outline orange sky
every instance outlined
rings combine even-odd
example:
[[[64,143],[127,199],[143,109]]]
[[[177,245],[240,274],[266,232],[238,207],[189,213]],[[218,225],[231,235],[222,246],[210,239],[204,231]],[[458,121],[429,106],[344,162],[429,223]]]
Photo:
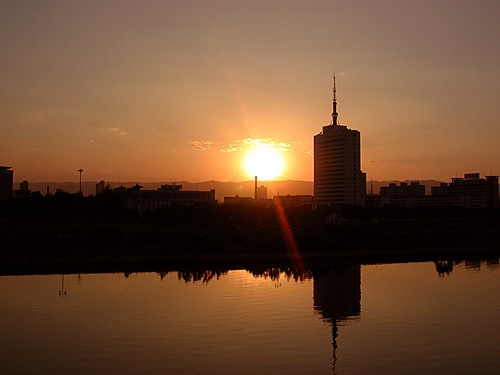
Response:
[[[500,101],[500,29],[498,25],[499,1],[205,1],[133,1],[7,1],[0,4],[0,149],[1,165],[13,166],[15,181],[78,181],[78,168],[84,169],[84,180],[138,181],[203,180],[238,181],[250,179],[241,165],[247,150],[255,146],[256,140],[281,149],[288,163],[280,179],[312,180],[312,137],[330,122],[332,73],[337,72],[339,122],[362,132],[362,168],[369,180],[437,179],[447,181],[464,173],[500,174],[498,143],[500,128],[497,106]]]

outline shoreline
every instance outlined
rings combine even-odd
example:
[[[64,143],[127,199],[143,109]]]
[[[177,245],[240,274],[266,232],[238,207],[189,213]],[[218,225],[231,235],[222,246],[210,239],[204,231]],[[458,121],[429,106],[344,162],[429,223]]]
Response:
[[[0,259],[0,276],[48,274],[105,273],[126,272],[124,273],[177,271],[191,269],[201,270],[224,269],[224,270],[257,268],[299,268],[297,260],[283,253],[238,253],[230,254],[219,254],[151,255],[113,255],[66,257],[31,257]],[[302,254],[303,269],[321,268],[343,263],[375,264],[380,263],[398,263],[451,260],[477,260],[500,259],[500,247],[494,247],[428,248],[378,249],[341,250],[325,252],[309,252]]]

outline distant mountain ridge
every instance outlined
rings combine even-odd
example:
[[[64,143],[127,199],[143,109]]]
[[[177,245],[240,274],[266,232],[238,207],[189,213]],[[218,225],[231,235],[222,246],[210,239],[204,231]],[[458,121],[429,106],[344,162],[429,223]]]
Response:
[[[249,181],[235,182],[206,181],[195,183],[184,181],[176,181],[175,183],[183,186],[183,190],[197,190],[204,191],[215,189],[216,193],[216,199],[223,201],[224,197],[233,197],[236,195],[243,197],[254,197],[254,180],[247,180]],[[265,185],[268,190],[268,198],[272,198],[275,195],[313,195],[313,181],[288,180],[283,181],[259,181],[258,186]],[[39,191],[45,194],[48,186],[50,193],[54,193],[58,189],[72,193],[78,192],[79,188],[79,182],[30,182],[29,187],[31,191]],[[367,181],[367,192],[370,192],[372,185],[374,194],[378,194],[381,186],[387,186],[391,183],[395,183],[398,185],[402,182],[410,183],[414,181],[418,182],[426,187],[426,194],[430,194],[431,186],[437,186],[442,182],[437,180],[408,180],[400,181],[394,180],[392,181]],[[145,189],[156,189],[165,184],[170,184],[173,182],[121,182],[105,181],[106,185],[110,185],[112,189],[121,186],[130,187],[138,183]],[[82,181],[82,188],[84,195],[95,195],[95,189],[97,181]],[[19,189],[19,183],[14,183],[14,189]]]

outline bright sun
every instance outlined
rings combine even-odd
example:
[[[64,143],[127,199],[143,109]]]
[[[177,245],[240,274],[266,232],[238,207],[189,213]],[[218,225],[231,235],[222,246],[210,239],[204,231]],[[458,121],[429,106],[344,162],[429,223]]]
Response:
[[[284,159],[279,150],[271,147],[264,148],[258,148],[248,151],[248,154],[244,160],[244,168],[250,177],[258,176],[258,180],[272,180],[281,175],[284,169],[285,165]]]

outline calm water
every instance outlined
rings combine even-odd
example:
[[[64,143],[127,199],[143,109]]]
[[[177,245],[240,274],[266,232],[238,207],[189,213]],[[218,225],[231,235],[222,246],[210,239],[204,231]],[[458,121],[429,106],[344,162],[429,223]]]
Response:
[[[424,263],[340,266],[295,276],[274,270],[255,272],[240,270],[219,273],[182,273],[98,274],[0,277],[0,373],[9,374],[249,374],[498,374],[500,366],[500,273],[498,261],[446,264]]]

